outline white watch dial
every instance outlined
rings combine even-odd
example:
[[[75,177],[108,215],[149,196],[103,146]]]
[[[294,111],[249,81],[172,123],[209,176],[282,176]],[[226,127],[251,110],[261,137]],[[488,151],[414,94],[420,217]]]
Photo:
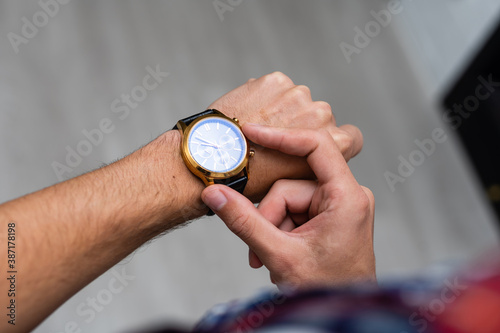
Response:
[[[188,146],[190,154],[197,163],[204,168],[212,172],[222,173],[231,171],[241,164],[245,157],[247,149],[246,141],[239,127],[230,121],[219,117],[207,117],[195,124],[188,137]]]

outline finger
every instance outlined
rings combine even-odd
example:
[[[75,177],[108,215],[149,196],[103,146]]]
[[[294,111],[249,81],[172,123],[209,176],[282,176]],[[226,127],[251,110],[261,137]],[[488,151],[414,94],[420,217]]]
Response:
[[[258,209],[263,216],[270,222],[276,226],[282,231],[289,232],[296,228],[295,219],[288,215],[290,211],[297,212],[307,212],[309,207],[312,196],[316,187],[316,182],[312,181],[290,180],[278,180],[272,187],[266,196],[259,205]],[[249,248],[249,266],[256,269],[262,267],[263,263],[253,251]],[[307,214],[295,214],[302,224],[306,222],[301,215],[309,216]]]
[[[323,101],[316,101],[311,104],[310,112],[304,114],[305,117],[299,121],[300,127],[305,128],[326,128],[333,138],[335,142],[344,156],[347,162],[348,161],[359,153],[363,145],[363,137],[361,131],[356,127],[352,125],[345,125],[337,127],[335,118],[330,105]]]
[[[355,156],[361,152],[363,145],[363,136],[361,131],[355,125],[346,124],[334,129],[331,133],[334,140],[337,145],[344,156],[345,160],[348,161]]]
[[[294,221],[291,216],[287,215],[282,222],[278,227],[281,231],[289,232],[296,228]]]
[[[317,183],[313,181],[297,180],[278,180],[271,188],[269,192],[259,205],[258,209],[265,218],[276,226],[280,226],[289,213],[294,214],[307,213],[311,202],[312,197],[317,185]]]
[[[273,225],[266,220],[249,200],[241,194],[234,190],[224,185],[213,185],[206,188],[202,193],[201,197],[205,204],[209,207],[222,219],[229,229],[239,237],[259,256],[268,255],[276,244],[282,243],[284,235]]]
[[[263,266],[263,264],[256,254],[250,248],[249,250],[249,264],[251,268],[257,269]]]
[[[308,221],[308,214],[291,214],[287,215],[281,223],[277,224],[280,231],[290,232],[296,228],[296,227],[301,225]],[[249,248],[249,265],[253,268],[259,268],[263,266],[262,262],[254,252]]]
[[[300,214],[290,214],[290,218],[291,218],[295,227],[297,227],[305,223],[310,220],[310,213],[302,213]]]
[[[332,184],[337,187],[344,186],[359,186],[354,178],[347,165],[343,156],[330,135],[326,130],[321,131],[304,129],[293,129],[277,128],[252,124],[243,124],[243,130],[248,139],[265,147],[280,151],[287,154],[298,156],[307,157],[307,161],[320,183],[326,183],[336,180]]]
[[[370,203],[370,210],[372,214],[374,214],[375,208],[375,200],[373,192],[368,188],[363,186],[361,186],[362,191],[363,190],[367,197]]]

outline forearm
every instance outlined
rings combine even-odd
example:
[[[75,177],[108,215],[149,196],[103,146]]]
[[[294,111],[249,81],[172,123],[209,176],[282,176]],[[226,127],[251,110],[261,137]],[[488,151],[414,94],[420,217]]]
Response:
[[[119,161],[95,171],[6,203],[0,206],[1,235],[2,253],[6,252],[7,236],[7,223],[13,220],[16,224],[17,273],[18,281],[16,300],[18,307],[16,327],[20,331],[31,329],[71,296],[149,239],[185,221],[205,214],[207,210],[199,198],[204,185],[191,175],[182,163],[179,151],[180,136],[175,130],[164,134],[151,143]],[[0,284],[3,291],[8,281],[3,277]],[[2,292],[2,306],[6,304],[6,293]],[[2,265],[7,262],[6,256],[2,254]],[[2,320],[0,327],[6,324],[6,320]]]
[[[0,233],[1,244],[7,244],[7,224],[13,220],[16,224],[17,267],[19,282],[15,299],[19,307],[15,328],[24,331],[35,326],[75,293],[147,241],[156,236],[189,220],[205,215],[209,211],[201,200],[201,193],[204,188],[203,183],[188,171],[180,154],[181,137],[179,131],[168,131],[142,148],[122,159],[105,167],[0,205],[0,219],[2,226]],[[277,179],[304,176],[305,161],[270,150],[256,147],[257,153],[250,165],[251,176],[245,194],[257,202]],[[0,288],[6,290],[7,279],[1,279]],[[7,304],[6,293],[1,293],[4,300],[1,304]],[[7,261],[7,257],[1,257],[2,263]],[[7,322],[1,321],[0,328]]]

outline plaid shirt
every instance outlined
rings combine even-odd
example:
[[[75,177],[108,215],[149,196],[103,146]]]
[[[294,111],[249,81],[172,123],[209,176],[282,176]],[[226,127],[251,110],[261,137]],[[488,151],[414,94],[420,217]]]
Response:
[[[450,269],[432,270],[425,276],[408,280],[384,283],[377,287],[360,285],[342,289],[327,289],[292,292],[265,291],[247,301],[235,301],[216,306],[210,310],[195,328],[193,332],[206,333],[236,333],[249,332],[266,333],[299,332],[309,333],[338,332],[361,333],[499,333],[500,329],[500,265],[470,268],[466,271],[452,274]]]

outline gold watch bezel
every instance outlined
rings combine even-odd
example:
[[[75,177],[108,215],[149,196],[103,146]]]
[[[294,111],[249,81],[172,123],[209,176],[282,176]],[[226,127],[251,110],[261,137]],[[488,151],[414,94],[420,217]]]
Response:
[[[248,167],[250,154],[250,149],[248,141],[241,129],[239,122],[235,119],[230,118],[219,112],[219,113],[205,115],[198,118],[192,122],[187,126],[184,122],[180,121],[177,123],[177,127],[181,132],[182,137],[181,146],[181,154],[184,161],[189,170],[196,176],[203,180],[206,186],[214,184],[214,180],[224,180],[238,175],[243,172]],[[214,172],[206,169],[196,162],[196,161],[189,152],[188,141],[189,135],[196,124],[208,118],[222,118],[234,124],[240,131],[245,140],[246,152],[244,158],[240,164],[230,171],[222,173],[218,172]],[[247,169],[247,174],[249,173]]]

